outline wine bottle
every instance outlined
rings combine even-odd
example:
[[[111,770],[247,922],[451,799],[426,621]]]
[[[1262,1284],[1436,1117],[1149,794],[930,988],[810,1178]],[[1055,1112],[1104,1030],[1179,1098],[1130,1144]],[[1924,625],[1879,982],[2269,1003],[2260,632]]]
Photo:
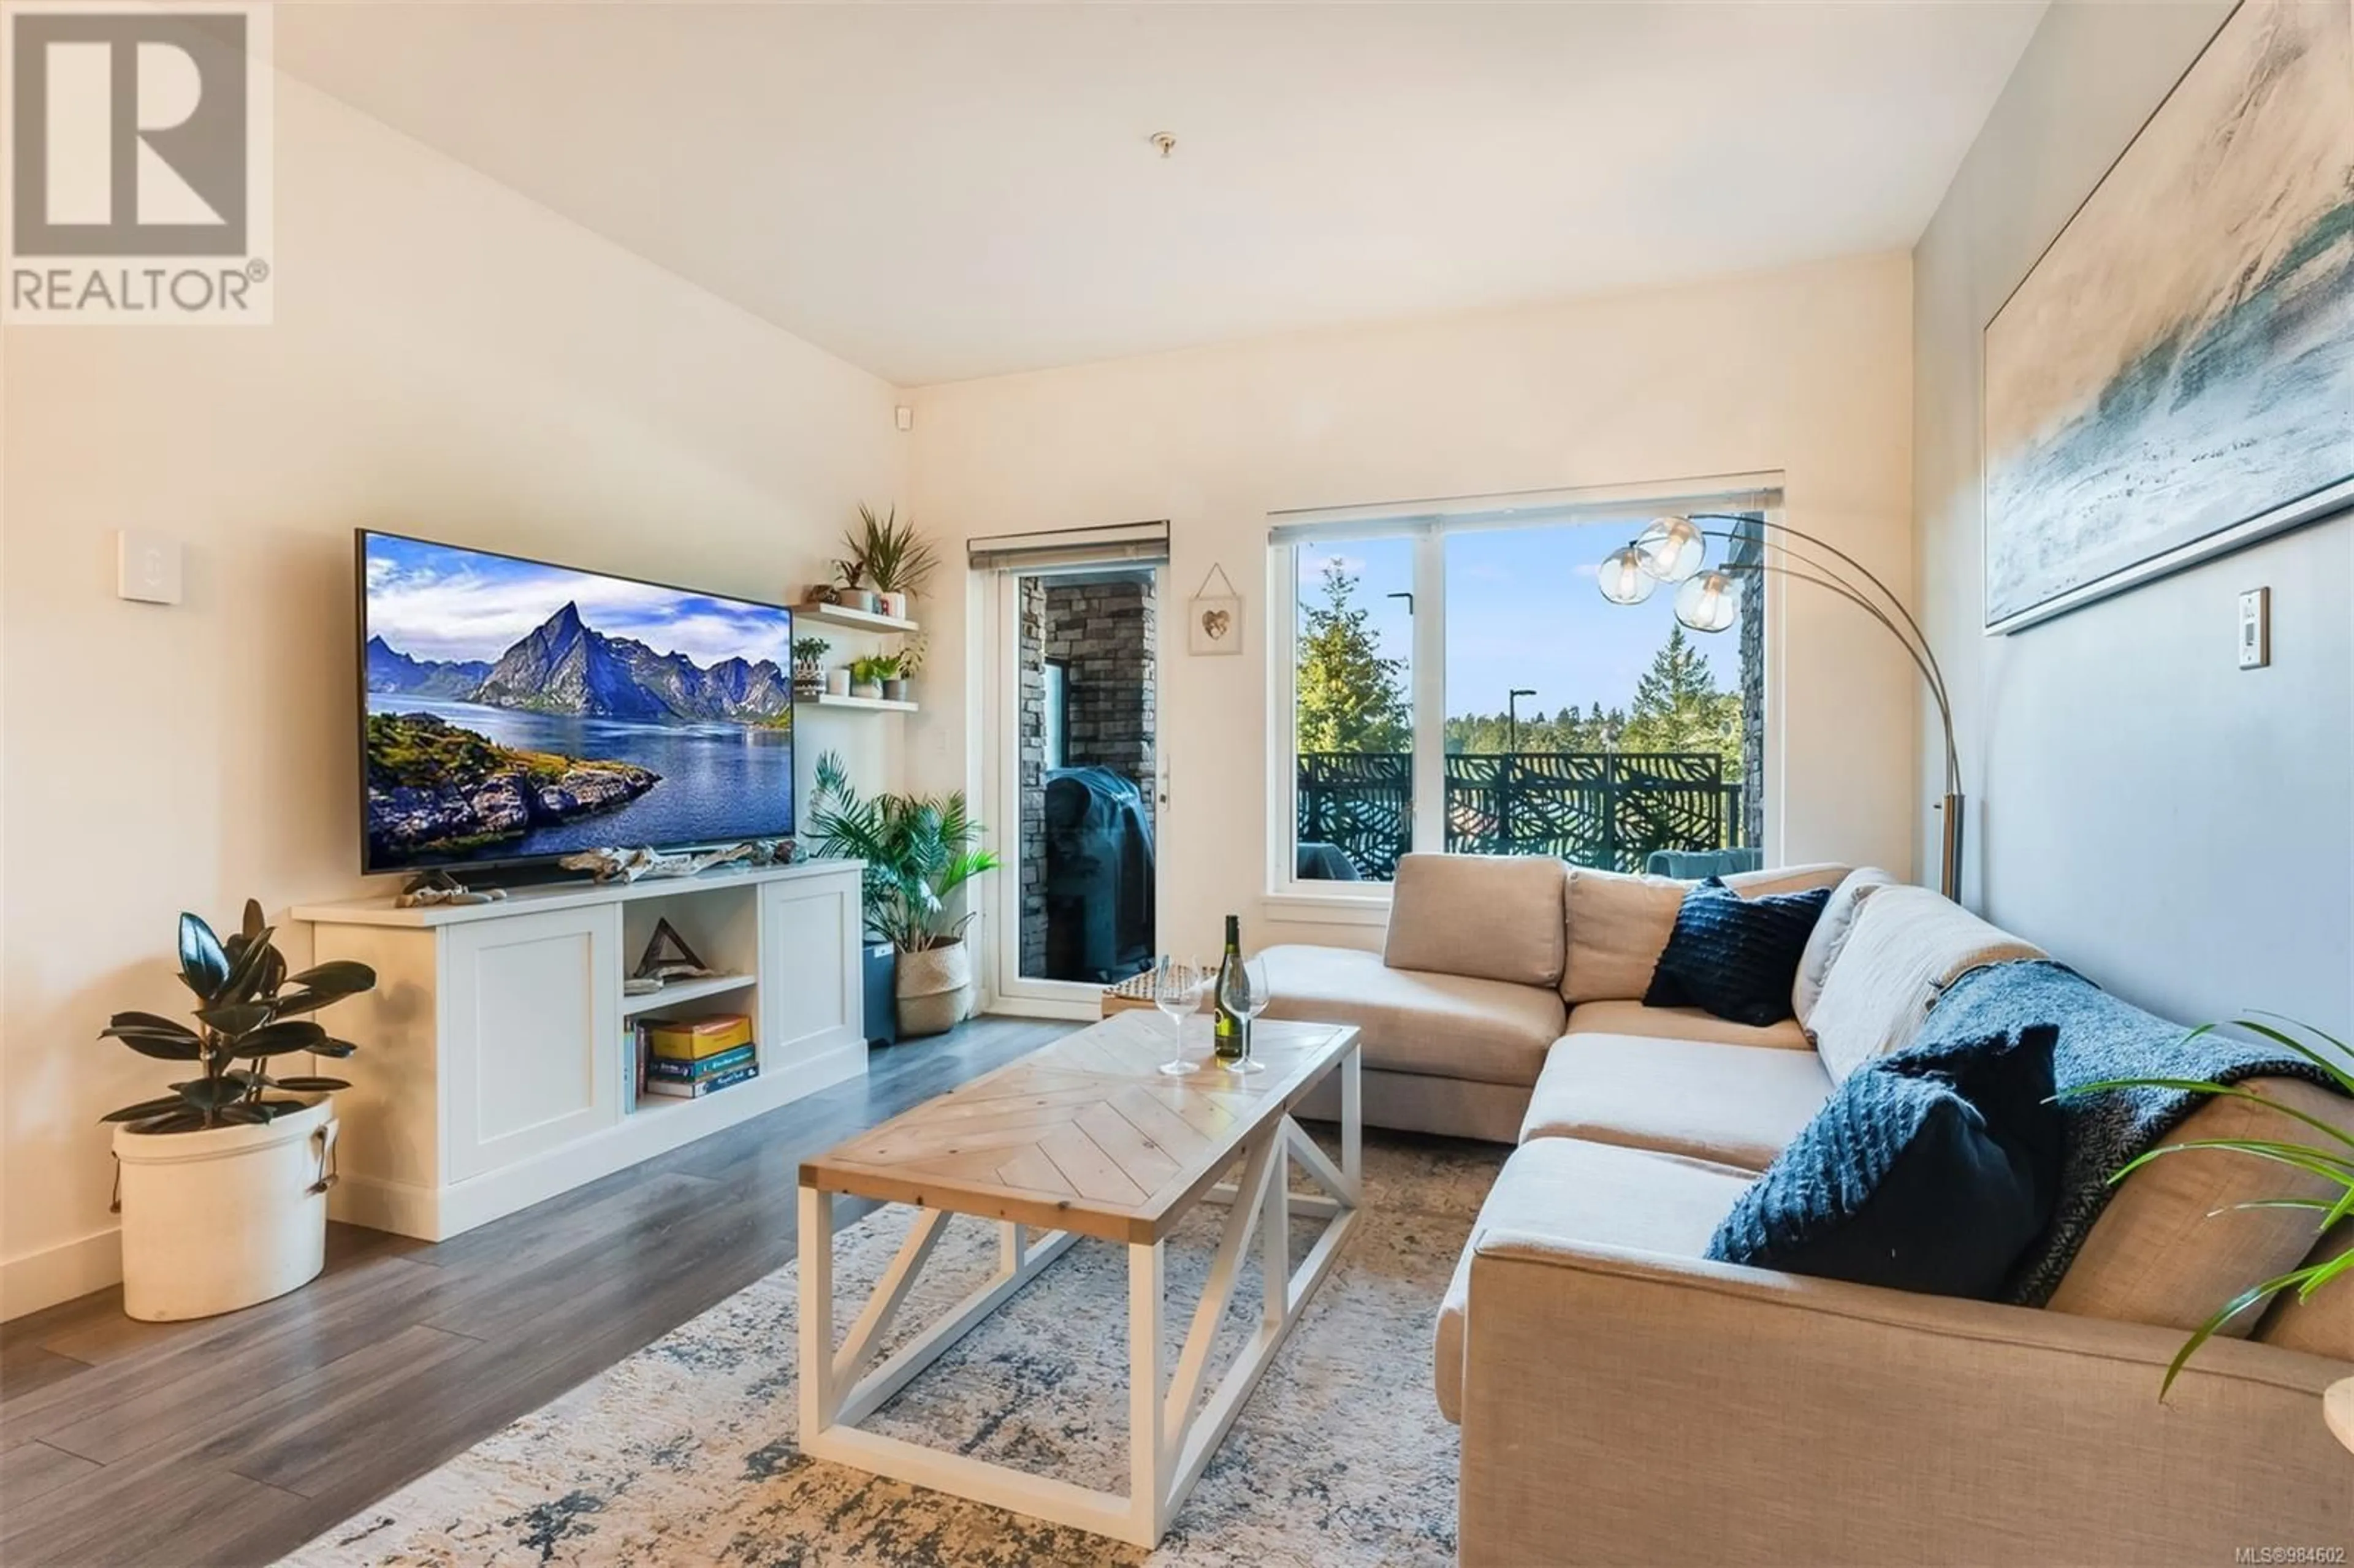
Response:
[[[1225,917],[1225,947],[1215,985],[1214,1033],[1215,1060],[1225,1065],[1243,1061],[1246,1054],[1247,1015],[1231,1005],[1229,999],[1242,977],[1243,962],[1239,948],[1239,916],[1231,914]]]

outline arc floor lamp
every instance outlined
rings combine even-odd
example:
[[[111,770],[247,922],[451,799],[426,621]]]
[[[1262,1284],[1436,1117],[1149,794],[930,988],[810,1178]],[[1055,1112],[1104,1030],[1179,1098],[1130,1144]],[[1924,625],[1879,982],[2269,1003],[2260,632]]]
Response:
[[[1940,892],[1959,902],[1965,804],[1949,695],[1933,650],[1913,614],[1882,579],[1841,549],[1792,526],[1755,514],[1706,513],[1657,517],[1636,539],[1606,557],[1597,572],[1601,592],[1613,604],[1630,605],[1647,600],[1661,583],[1676,586],[1675,615],[1679,622],[1694,632],[1721,633],[1739,622],[1741,578],[1770,571],[1827,589],[1866,611],[1899,641],[1926,683],[1940,716],[1945,756],[1945,791],[1941,804]],[[1787,562],[1767,562],[1761,546],[1768,530],[1786,545]],[[1709,543],[1713,538],[1730,546],[1718,566],[1708,565]],[[1704,522],[1731,524],[1724,528],[1704,528]]]

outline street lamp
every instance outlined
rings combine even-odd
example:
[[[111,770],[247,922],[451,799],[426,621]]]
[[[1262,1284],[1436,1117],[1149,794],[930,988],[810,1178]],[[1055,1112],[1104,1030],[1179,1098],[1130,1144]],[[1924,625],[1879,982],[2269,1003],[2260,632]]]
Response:
[[[1797,528],[1754,514],[1696,514],[1657,517],[1635,540],[1605,556],[1596,575],[1602,595],[1615,605],[1644,602],[1661,582],[1677,586],[1675,611],[1678,622],[1697,632],[1721,632],[1738,623],[1742,577],[1770,571],[1825,588],[1865,610],[1897,640],[1925,680],[1939,712],[1945,753],[1945,792],[1942,801],[1940,891],[1959,902],[1965,804],[1951,707],[1946,685],[1933,651],[1916,619],[1882,580],[1844,551]],[[1799,547],[1790,551],[1791,565],[1726,560],[1712,568],[1707,565],[1708,539],[1744,544],[1766,529]],[[1703,522],[1730,523],[1732,529],[1705,529]]]
[[[1508,754],[1518,756],[1517,729],[1517,701],[1521,696],[1536,694],[1535,690],[1531,688],[1512,688],[1508,694]]]

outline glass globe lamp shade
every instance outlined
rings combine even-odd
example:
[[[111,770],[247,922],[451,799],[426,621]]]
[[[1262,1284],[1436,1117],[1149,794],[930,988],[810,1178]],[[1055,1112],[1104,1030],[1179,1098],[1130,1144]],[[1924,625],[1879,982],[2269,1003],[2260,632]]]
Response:
[[[1662,582],[1681,583],[1692,577],[1703,565],[1707,544],[1703,531],[1688,517],[1671,515],[1656,518],[1638,539],[1635,547],[1640,553],[1647,571]]]
[[[1659,580],[1648,569],[1642,554],[1636,546],[1628,545],[1606,556],[1597,569],[1597,581],[1603,597],[1611,603],[1623,606],[1642,602],[1655,590]]]
[[[1736,622],[1739,613],[1739,586],[1724,572],[1712,570],[1689,577],[1678,591],[1675,609],[1678,621],[1693,631],[1712,633],[1725,631]]]

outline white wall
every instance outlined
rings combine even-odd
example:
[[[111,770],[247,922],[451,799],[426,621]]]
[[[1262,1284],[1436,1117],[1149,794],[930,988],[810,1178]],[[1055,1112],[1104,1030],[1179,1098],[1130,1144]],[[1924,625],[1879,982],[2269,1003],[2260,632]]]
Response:
[[[1163,660],[1161,721],[1174,790],[1160,858],[1168,943],[1209,951],[1225,911],[1257,917],[1266,876],[1267,514],[1281,509],[1783,471],[1790,522],[1836,541],[1900,584],[1911,580],[1909,261],[1897,256],[1857,260],[1691,288],[1289,337],[927,388],[916,394],[917,519],[948,542],[1006,532],[1168,518],[1172,525],[1172,595],[1188,598],[1216,561],[1246,597],[1243,657]],[[1786,586],[1785,778],[1773,781],[1787,857],[1870,860],[1909,870],[1921,808],[1914,768],[1914,676],[1879,627],[1815,589]],[[913,734],[911,770],[934,788],[960,783],[968,715],[936,705]],[[933,681],[951,676],[969,634],[952,594],[936,602]],[[1259,927],[1246,940],[1366,940],[1365,928]],[[1560,585],[1564,595],[1593,592],[1582,579]]]
[[[2144,1006],[2192,1022],[2267,1006],[2342,1031],[2354,1017],[2354,523],[2341,517],[2110,599],[2006,639],[1983,637],[1978,410],[1980,330],[2231,10],[2231,0],[2118,5],[2069,3],[2052,6],[1915,253],[1916,493],[1924,604],[1954,691],[1974,815],[1969,887],[1983,912]],[[2244,673],[2235,668],[2235,600],[2241,590],[2266,584],[2274,590],[2274,665]],[[2151,214],[2150,244],[2200,243]]]
[[[892,389],[332,101],[282,79],[277,97],[277,323],[260,329],[37,329],[7,334],[5,634],[5,1040],[0,1259],[10,1316],[116,1278],[104,1110],[160,1091],[164,1067],[92,1037],[115,1009],[177,1010],[186,1001],[167,970],[174,920],[183,907],[229,919],[248,894],[270,907],[358,893],[350,530],[372,524],[764,599],[815,578],[858,502],[901,499],[908,442],[892,428]],[[162,532],[186,546],[187,602],[164,609],[111,597],[111,531],[125,524]],[[822,745],[843,744],[865,779],[890,781],[896,721],[811,713],[801,733],[803,768]]]

